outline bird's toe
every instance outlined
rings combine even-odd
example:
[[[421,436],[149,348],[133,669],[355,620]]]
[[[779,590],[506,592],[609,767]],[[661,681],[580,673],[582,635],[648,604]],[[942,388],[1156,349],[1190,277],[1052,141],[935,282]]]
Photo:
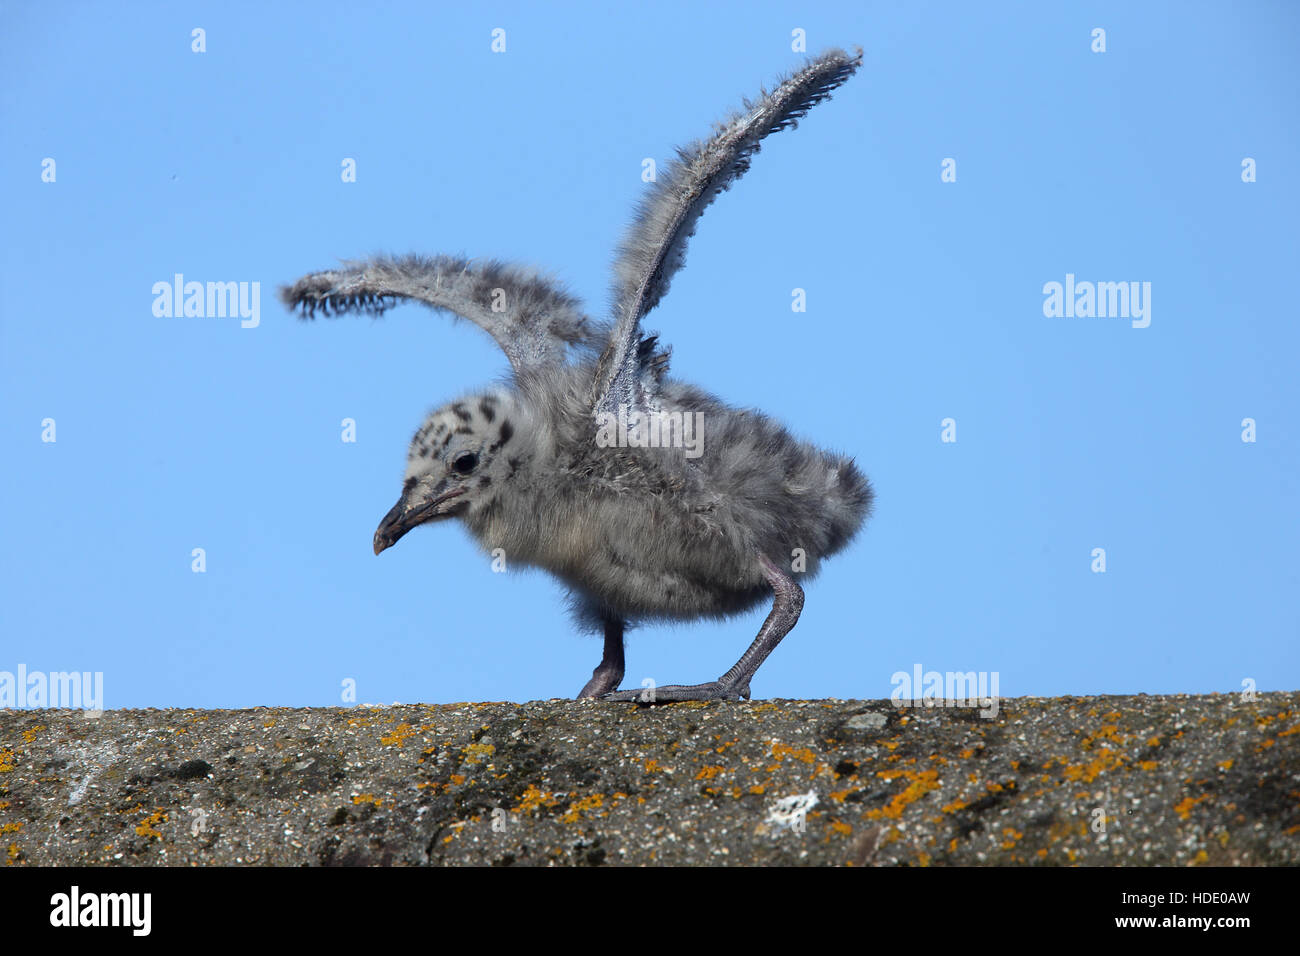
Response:
[[[749,688],[747,684],[742,688],[715,681],[704,684],[694,685],[671,685],[618,691],[606,694],[600,699],[613,702],[633,702],[647,705],[688,701],[734,700],[749,699]]]

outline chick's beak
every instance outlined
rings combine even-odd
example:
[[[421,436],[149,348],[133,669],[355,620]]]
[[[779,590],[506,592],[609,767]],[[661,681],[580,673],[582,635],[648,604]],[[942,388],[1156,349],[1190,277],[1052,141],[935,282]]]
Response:
[[[455,505],[447,505],[451,500],[465,493],[466,489],[462,487],[444,491],[436,489],[432,495],[414,488],[411,495],[404,495],[382,520],[375,533],[373,543],[374,553],[378,555],[401,539],[408,531],[422,523],[448,516],[453,512]]]

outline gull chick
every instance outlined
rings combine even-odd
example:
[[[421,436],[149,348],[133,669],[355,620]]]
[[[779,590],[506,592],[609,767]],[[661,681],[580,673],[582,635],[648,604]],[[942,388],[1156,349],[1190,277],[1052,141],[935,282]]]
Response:
[[[745,172],[764,137],[793,125],[857,70],[862,56],[831,50],[815,58],[716,126],[715,133],[684,148],[648,188],[615,261],[612,316],[604,323],[584,315],[578,301],[544,276],[524,267],[445,255],[370,259],[306,276],[280,291],[283,302],[305,314],[380,313],[399,301],[415,301],[473,322],[493,337],[513,367],[509,385],[472,393],[429,414],[411,441],[400,498],[374,532],[374,551],[381,554],[418,525],[458,518],[488,552],[502,549],[510,562],[546,569],[568,587],[579,623],[604,633],[604,656],[578,697],[657,702],[748,698],[753,674],[798,620],[805,598],[800,583],[849,542],[869,514],[874,492],[852,460],[799,441],[758,411],[732,408],[710,393],[668,376],[668,350],[642,329],[642,319],[664,297],[704,209]],[[728,617],[770,601],[772,608],[753,642],[734,666],[714,682],[622,691],[625,629],[636,622]]]

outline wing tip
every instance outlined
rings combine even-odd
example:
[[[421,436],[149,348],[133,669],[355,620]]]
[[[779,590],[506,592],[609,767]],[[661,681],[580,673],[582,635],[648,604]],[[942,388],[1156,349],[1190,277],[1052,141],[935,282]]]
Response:
[[[290,312],[298,312],[301,319],[312,320],[318,311],[329,318],[349,313],[368,313],[378,317],[394,304],[389,297],[367,293],[336,291],[331,283],[325,278],[325,272],[303,277],[293,284],[279,286],[276,295]]]

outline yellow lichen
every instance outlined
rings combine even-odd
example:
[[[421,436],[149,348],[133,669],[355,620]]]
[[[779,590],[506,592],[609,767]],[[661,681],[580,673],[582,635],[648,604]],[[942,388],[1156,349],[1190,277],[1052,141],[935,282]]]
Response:
[[[415,736],[417,732],[410,724],[403,722],[396,727],[391,734],[380,737],[381,744],[386,746],[395,745],[400,748],[404,745],[404,741],[410,737]]]
[[[516,813],[525,812],[530,813],[542,806],[551,807],[558,805],[559,799],[551,792],[542,791],[534,785],[530,783],[527,789],[521,796],[519,804],[511,810]]]
[[[1264,727],[1277,720],[1284,719],[1292,715],[1290,710],[1285,710],[1276,714],[1270,715],[1258,715],[1254,718],[1255,722],[1258,727]]]
[[[872,819],[898,819],[908,805],[920,799],[928,793],[939,788],[938,771],[928,770],[924,771],[882,771],[877,774],[888,779],[901,775],[911,781],[906,789],[893,797],[884,807],[869,810],[866,815]]]
[[[461,750],[465,755],[465,763],[470,764],[478,764],[485,761],[495,754],[495,746],[492,744],[469,744]]]
[[[1090,748],[1095,741],[1102,739],[1119,743],[1123,743],[1127,738],[1118,733],[1118,725],[1115,723],[1103,724],[1103,726],[1092,734],[1085,736],[1080,745],[1086,749]]]
[[[147,816],[140,824],[135,827],[135,833],[140,836],[153,839],[162,837],[162,833],[154,827],[158,824],[164,822],[168,819],[167,814],[161,810]]]
[[[1211,795],[1207,793],[1195,798],[1188,796],[1174,807],[1180,818],[1186,821],[1190,816],[1191,810],[1199,803],[1210,799]]]
[[[1099,775],[1104,772],[1121,766],[1127,759],[1124,755],[1103,746],[1095,759],[1087,763],[1067,766],[1064,771],[1065,778],[1073,781],[1092,782]]]
[[[816,755],[809,748],[796,748],[773,741],[771,752],[772,757],[780,761],[788,756],[810,765],[816,763]]]
[[[578,821],[582,812],[589,810],[598,809],[603,806],[604,799],[603,795],[596,793],[588,796],[570,804],[568,811],[561,818],[562,822],[569,823],[574,823]]]

